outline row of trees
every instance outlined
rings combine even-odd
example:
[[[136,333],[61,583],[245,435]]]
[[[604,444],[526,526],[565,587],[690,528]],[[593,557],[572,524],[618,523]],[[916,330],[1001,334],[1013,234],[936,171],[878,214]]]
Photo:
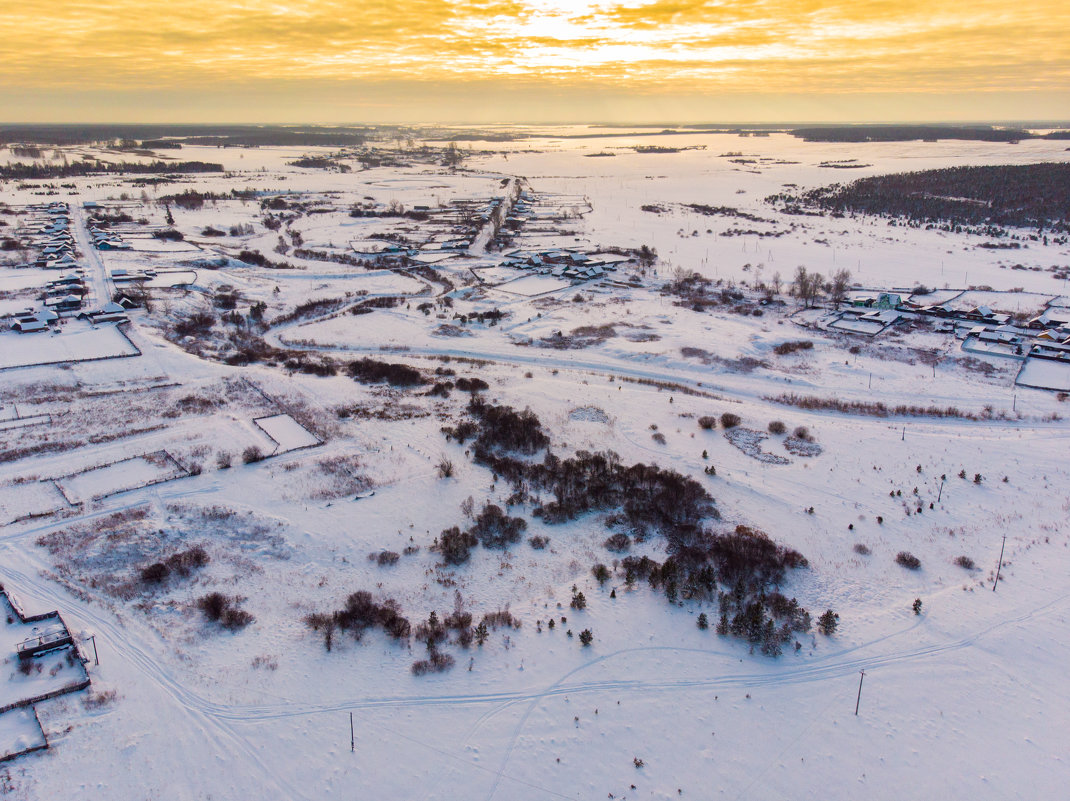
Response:
[[[851,274],[849,270],[843,269],[837,270],[828,281],[818,272],[810,272],[803,266],[798,266],[791,287],[791,294],[804,302],[805,306],[809,308],[815,305],[819,296],[824,293],[837,308],[845,300],[851,281]]]

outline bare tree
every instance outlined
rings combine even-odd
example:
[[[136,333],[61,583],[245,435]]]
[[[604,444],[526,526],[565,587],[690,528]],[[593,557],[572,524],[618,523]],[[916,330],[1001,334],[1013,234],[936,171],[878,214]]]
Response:
[[[805,267],[801,265],[797,268],[793,281],[790,292],[794,296],[805,302],[809,285],[809,275]]]
[[[809,275],[809,282],[806,295],[807,305],[811,307],[815,305],[817,298],[821,292],[824,285],[824,280],[821,274],[816,272]]]
[[[800,265],[796,271],[792,286],[792,294],[801,300],[807,308],[812,307],[821,291],[824,284],[822,274],[815,272],[808,272],[805,267]]]
[[[836,308],[845,300],[851,279],[851,274],[849,270],[845,269],[840,269],[833,274],[832,279],[829,285],[829,296]]]

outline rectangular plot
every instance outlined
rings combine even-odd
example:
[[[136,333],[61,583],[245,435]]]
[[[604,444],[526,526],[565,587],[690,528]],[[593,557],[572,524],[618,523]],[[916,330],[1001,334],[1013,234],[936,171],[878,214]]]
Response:
[[[48,747],[45,735],[33,708],[16,708],[0,715],[0,762],[22,754]]]
[[[1025,361],[1015,382],[1019,385],[1045,389],[1064,391],[1070,391],[1070,363],[1046,359],[1030,358]]]
[[[7,333],[0,335],[0,369],[67,362],[72,362],[138,355],[138,349],[114,326],[104,326],[96,328],[80,327],[76,330],[62,333],[43,332],[30,334]]]
[[[316,445],[321,442],[288,414],[280,414],[264,418],[259,418],[254,421],[269,437],[279,443],[278,453]]]
[[[68,507],[68,503],[52,481],[41,481],[0,487],[0,524],[7,524],[26,517],[47,514]]]
[[[114,494],[155,484],[185,476],[186,472],[164,452],[160,452],[134,457],[57,479],[56,483],[72,503],[80,503],[109,496]]]

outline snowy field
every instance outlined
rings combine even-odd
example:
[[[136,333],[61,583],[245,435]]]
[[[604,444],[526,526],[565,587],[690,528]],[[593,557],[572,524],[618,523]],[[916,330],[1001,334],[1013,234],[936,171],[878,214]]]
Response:
[[[127,338],[114,326],[108,325],[94,328],[73,323],[61,333],[42,332],[23,335],[6,332],[0,335],[0,369],[130,356],[138,355],[137,350]]]
[[[281,414],[270,417],[257,419],[254,423],[277,443],[279,453],[313,446],[319,444],[319,440],[287,414]]]
[[[577,126],[506,142],[469,141],[461,170],[442,166],[441,142],[374,142],[395,166],[362,167],[361,152],[323,148],[220,148],[184,143],[180,158],[221,163],[226,171],[165,180],[144,195],[123,176],[78,177],[56,197],[32,183],[0,185],[13,230],[30,222],[30,203],[66,199],[92,299],[131,293],[129,335],[142,357],[79,362],[135,352],[115,327],[66,322],[57,334],[1,334],[0,387],[0,580],[32,609],[60,609],[85,653],[100,649],[91,691],[37,705],[52,748],[5,765],[0,776],[12,798],[318,799],[742,799],[1061,798],[1066,784],[1070,599],[1067,366],[967,350],[941,320],[913,314],[891,326],[838,317],[827,296],[812,308],[787,292],[796,269],[852,272],[848,301],[890,290],[919,302],[1026,316],[1065,311],[1070,244],[1022,236],[1020,249],[983,248],[984,236],[901,226],[879,218],[783,214],[766,197],[884,173],[965,165],[1067,161],[1065,141],[812,144],[778,133],[763,137],[695,133],[659,138]],[[707,595],[678,584],[670,570],[711,540],[687,544],[664,533],[700,493],[710,499],[699,525],[711,539],[757,530],[806,559],[761,587],[809,610],[777,655],[762,653],[768,634],[717,633],[722,604],[751,591],[724,578]],[[599,486],[596,474],[553,486],[507,462],[480,461],[484,407],[530,410],[546,440],[492,455],[560,472],[563,460],[612,451],[633,475],[678,474],[693,495],[661,495],[655,522],[628,516],[646,497],[643,484],[558,520],[553,504]],[[16,625],[7,624],[4,697],[76,679],[63,654],[43,656],[28,677],[15,664]],[[591,282],[554,277],[552,263],[516,270],[504,254],[567,248],[618,268]],[[0,311],[34,305],[53,272],[0,263]],[[88,246],[85,200],[133,218],[114,227],[137,251],[95,251]],[[513,541],[446,548],[451,527],[473,532],[487,503],[518,525]],[[41,736],[24,716],[0,719],[0,750]],[[531,211],[495,245],[491,199]],[[377,609],[357,631],[342,626],[355,592],[368,591]],[[152,271],[153,281],[114,284],[113,270]],[[345,164],[349,172],[295,166],[306,155]],[[210,197],[189,207],[160,199],[193,189]],[[404,266],[378,254],[387,247],[419,254]],[[150,236],[168,226],[184,235],[178,244]],[[842,171],[820,166],[849,158],[867,166]],[[818,630],[824,612],[839,615],[833,632]],[[437,248],[458,239],[471,243],[446,257]],[[100,150],[63,148],[71,161]],[[636,152],[655,142],[679,152]]]
[[[1023,386],[1035,388],[1056,390],[1070,393],[1070,362],[1062,362],[1036,358],[1029,358],[1024,363],[1016,379],[1016,383]]]
[[[43,730],[32,709],[19,708],[0,715],[0,758],[44,747],[46,742]]]
[[[0,522],[6,524],[27,516],[43,515],[64,508],[69,505],[54,483],[33,481],[35,482],[0,487]]]
[[[135,457],[88,470],[58,479],[56,483],[69,501],[77,504],[184,476],[186,472],[165,452],[159,452]]]

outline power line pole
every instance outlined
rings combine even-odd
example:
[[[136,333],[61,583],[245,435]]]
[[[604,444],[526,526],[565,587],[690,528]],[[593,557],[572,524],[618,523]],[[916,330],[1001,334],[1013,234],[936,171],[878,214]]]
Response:
[[[350,718],[351,730],[351,752],[355,752],[355,733],[353,717],[353,713],[351,711],[349,714]]]
[[[1002,563],[1006,539],[1006,535],[1003,535],[1003,541],[1001,547],[1001,551],[998,565],[997,566],[997,571],[994,582],[993,587],[993,592],[995,592],[998,584],[999,576]]]
[[[860,670],[860,679],[857,698],[856,699],[856,703],[855,716],[858,716],[859,707],[860,703],[860,698],[862,686],[862,683],[864,679],[864,670]]]
[[[99,666],[99,660],[96,643],[95,642],[95,634],[89,638],[93,645],[94,653],[94,662],[95,666]]]

